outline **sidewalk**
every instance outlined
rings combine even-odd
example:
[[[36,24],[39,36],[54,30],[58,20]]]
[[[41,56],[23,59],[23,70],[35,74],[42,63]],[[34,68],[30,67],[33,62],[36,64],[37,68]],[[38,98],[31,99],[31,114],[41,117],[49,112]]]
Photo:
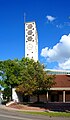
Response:
[[[8,107],[5,106],[7,105],[0,105],[0,109],[1,109],[5,110],[3,109],[8,110],[19,110],[14,108]]]
[[[10,106],[7,107],[6,105],[0,105],[0,109],[7,110],[22,111],[30,111],[34,112],[32,111],[39,112],[44,112],[45,110],[46,109],[41,109],[37,107],[38,108],[32,107],[27,107],[25,104],[24,107],[19,107],[19,108],[16,106],[17,107],[13,106],[12,107]]]

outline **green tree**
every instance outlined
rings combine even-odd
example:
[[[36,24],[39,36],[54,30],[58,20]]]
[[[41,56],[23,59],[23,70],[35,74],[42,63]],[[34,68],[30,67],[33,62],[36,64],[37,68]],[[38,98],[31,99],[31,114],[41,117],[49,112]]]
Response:
[[[10,101],[11,93],[11,89],[9,87],[5,87],[7,88],[4,88],[3,93],[3,99],[5,99],[8,103]]]
[[[29,58],[23,58],[20,63],[22,67],[21,74],[21,80],[20,84],[17,88],[16,90],[25,94],[26,95],[32,95],[33,91],[35,90],[37,86],[36,85],[36,79],[34,78],[35,76],[34,77],[35,71],[35,70],[33,66],[35,63],[33,59],[30,60]]]
[[[20,92],[25,94],[26,95],[32,95],[34,93],[38,94],[37,95],[38,100],[36,101],[39,101],[39,95],[41,91],[46,91],[50,89],[50,88],[54,83],[53,78],[54,80],[54,76],[47,75],[46,71],[44,71],[44,65],[42,65],[39,61],[35,62],[32,58],[31,60],[27,58],[25,58],[21,60],[21,63],[23,67],[24,65],[24,69],[22,69],[21,76],[22,80],[20,81],[22,81],[20,85],[18,86],[16,90]]]
[[[23,58],[20,60],[16,59],[14,60],[10,60],[0,61],[0,74],[1,78],[0,82],[1,84],[5,89],[9,87],[11,90],[11,101],[12,99],[12,88],[15,87],[16,87],[16,91],[23,93],[25,95],[32,95],[35,91],[38,97],[38,102],[39,100],[39,94],[40,92],[45,90],[46,91],[50,89],[50,88],[54,83],[53,78],[54,80],[54,76],[47,75],[46,71],[44,69],[44,65],[43,65],[38,61],[36,62],[32,59],[27,58]]]
[[[5,89],[9,87],[11,90],[11,101],[12,99],[12,88],[18,85],[20,80],[21,80],[20,72],[20,68],[19,61],[17,60],[8,60],[4,61],[1,61],[0,64],[1,78],[0,83],[1,81],[1,84]]]

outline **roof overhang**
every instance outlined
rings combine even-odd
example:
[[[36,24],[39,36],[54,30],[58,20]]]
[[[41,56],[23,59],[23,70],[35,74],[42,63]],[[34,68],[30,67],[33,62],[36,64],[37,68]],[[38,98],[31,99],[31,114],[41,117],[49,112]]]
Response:
[[[70,89],[70,87],[65,87],[67,88],[63,87],[65,88],[56,87],[58,88],[50,88],[50,90],[53,90],[64,91],[64,90],[69,91]]]

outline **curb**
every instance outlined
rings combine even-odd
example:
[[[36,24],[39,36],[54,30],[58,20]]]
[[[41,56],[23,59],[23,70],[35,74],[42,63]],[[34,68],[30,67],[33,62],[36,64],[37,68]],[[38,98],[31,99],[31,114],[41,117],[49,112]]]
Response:
[[[17,111],[21,111],[34,112],[45,112],[45,110],[30,110],[20,109],[8,107],[4,105],[0,105],[0,109],[5,110],[10,110]]]

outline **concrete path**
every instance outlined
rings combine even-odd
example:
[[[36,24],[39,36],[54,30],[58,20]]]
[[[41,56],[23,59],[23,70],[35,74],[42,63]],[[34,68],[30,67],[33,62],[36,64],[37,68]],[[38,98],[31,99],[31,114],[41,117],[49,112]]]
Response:
[[[11,120],[22,120],[20,119],[25,120],[70,120],[70,118],[64,117],[54,117],[42,115],[35,115],[27,114],[23,112],[20,112],[20,110],[8,107],[7,107],[4,105],[0,105],[0,120],[2,117],[2,120],[7,120],[11,118]]]

